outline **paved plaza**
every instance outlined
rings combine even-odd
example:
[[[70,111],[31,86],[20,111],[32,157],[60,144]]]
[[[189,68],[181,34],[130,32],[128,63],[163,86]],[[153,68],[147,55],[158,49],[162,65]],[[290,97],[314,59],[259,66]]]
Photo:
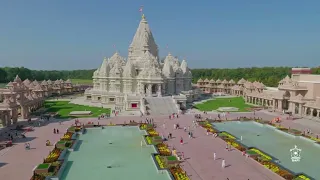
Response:
[[[186,160],[181,164],[192,180],[209,180],[213,179],[222,180],[228,178],[231,180],[255,180],[257,179],[276,180],[281,178],[251,159],[247,159],[237,150],[225,151],[225,142],[219,138],[215,138],[212,136],[207,136],[205,131],[202,127],[192,128],[193,133],[195,138],[189,140],[187,133],[183,129],[173,130],[173,124],[179,123],[180,127],[191,126],[195,114],[180,115],[178,119],[169,120],[168,116],[151,116],[157,125],[157,130],[166,137],[170,131],[174,138],[167,142],[170,148],[175,147],[178,152],[183,152]],[[0,173],[1,179],[19,180],[28,179],[32,176],[32,171],[34,167],[43,161],[43,160],[53,148],[53,146],[45,146],[46,140],[54,143],[60,139],[67,129],[74,121],[65,121],[61,124],[56,120],[52,120],[40,127],[35,127],[34,131],[25,133],[27,138],[15,140],[13,147],[0,151]],[[282,122],[283,126],[299,129],[303,131],[308,128],[314,133],[320,133],[320,124],[309,120],[285,120]],[[145,117],[141,118],[137,116],[119,116],[106,119],[99,120],[100,124],[119,123],[128,122],[131,120],[139,121],[145,119]],[[269,120],[276,116],[260,112],[256,112],[256,116]],[[253,113],[231,113],[228,117],[248,116],[253,116]],[[98,121],[96,118],[84,118],[79,120],[83,123],[90,121]],[[221,159],[225,159],[227,166],[225,169],[221,168]],[[27,142],[31,144],[31,150],[25,150],[24,145]],[[53,134],[53,128],[59,129],[60,134]],[[181,145],[179,141],[182,136],[186,144]],[[213,152],[216,152],[218,159],[213,161]],[[205,116],[214,118],[217,115],[213,113]],[[1,129],[2,133],[6,129]],[[163,126],[165,123],[165,129]]]

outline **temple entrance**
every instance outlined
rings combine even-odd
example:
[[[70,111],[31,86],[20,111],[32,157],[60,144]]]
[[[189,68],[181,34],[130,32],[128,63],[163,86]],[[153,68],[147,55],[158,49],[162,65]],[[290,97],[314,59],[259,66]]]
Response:
[[[311,115],[311,109],[309,108],[307,108],[306,112],[306,116],[307,114],[308,116]]]
[[[312,115],[315,117],[317,117],[317,113],[318,113],[316,109],[313,109]]]
[[[148,89],[146,84],[145,86],[144,84],[144,94],[147,94],[147,89]]]
[[[152,94],[156,94],[157,92],[157,86],[158,85],[154,84],[152,86],[151,92],[152,90]]]
[[[283,96],[283,103],[282,101],[283,105],[283,109],[286,110],[290,109],[289,108],[289,101],[288,100],[290,99],[291,95],[289,91],[286,91]]]

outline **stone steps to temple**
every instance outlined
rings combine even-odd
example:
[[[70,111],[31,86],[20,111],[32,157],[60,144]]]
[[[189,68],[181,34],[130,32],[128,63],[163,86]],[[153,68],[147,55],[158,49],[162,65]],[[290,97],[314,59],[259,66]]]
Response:
[[[149,109],[148,112],[152,115],[167,115],[171,114],[176,113],[178,112],[177,108],[171,97],[148,97],[146,98],[148,109]]]

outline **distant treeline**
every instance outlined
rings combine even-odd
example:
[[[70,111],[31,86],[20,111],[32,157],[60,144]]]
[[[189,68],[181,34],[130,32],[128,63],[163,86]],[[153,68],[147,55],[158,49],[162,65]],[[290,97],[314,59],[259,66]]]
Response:
[[[223,69],[192,69],[193,78],[193,82],[196,82],[199,78],[206,79],[204,78],[213,79],[218,79],[222,80],[225,79],[229,80],[232,79],[236,81],[240,80],[242,78],[252,81],[259,81],[263,83],[268,86],[277,86],[278,82],[287,75],[291,75],[291,67],[260,67],[262,68],[255,67],[250,68]],[[25,79],[36,80],[40,81],[46,79],[56,80],[57,79],[91,79],[95,69],[85,70],[63,70],[59,71],[55,70],[50,71],[48,70],[31,70],[27,68],[21,67],[5,67],[0,69],[0,83],[6,83],[13,80],[17,74],[23,80]],[[315,74],[320,74],[320,68],[312,68],[312,72]]]

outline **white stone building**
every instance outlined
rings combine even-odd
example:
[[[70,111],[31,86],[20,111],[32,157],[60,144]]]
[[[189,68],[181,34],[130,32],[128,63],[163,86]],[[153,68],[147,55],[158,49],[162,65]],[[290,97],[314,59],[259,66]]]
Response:
[[[114,104],[119,109],[128,110],[139,109],[144,103],[144,99],[150,97],[155,97],[170,96],[175,103],[185,106],[187,98],[189,102],[193,97],[192,84],[192,75],[185,60],[180,63],[178,59],[174,57],[169,53],[162,64],[159,60],[159,50],[148,24],[144,16],[143,15],[140,23],[132,42],[128,50],[128,57],[127,59],[123,57],[117,52],[110,58],[104,58],[101,66],[93,74],[93,89],[87,89],[85,93],[86,99],[95,102],[100,102],[106,104]]]

